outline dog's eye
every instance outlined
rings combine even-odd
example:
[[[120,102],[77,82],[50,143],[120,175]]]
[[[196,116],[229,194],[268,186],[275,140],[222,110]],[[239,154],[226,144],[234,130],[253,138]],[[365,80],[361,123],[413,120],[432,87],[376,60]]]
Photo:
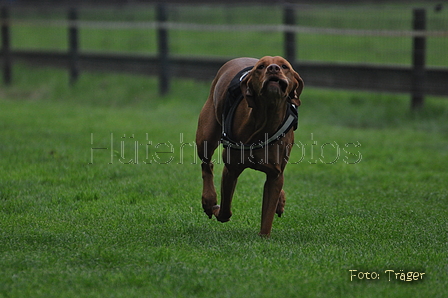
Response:
[[[265,68],[266,67],[262,64],[258,66],[258,67],[256,68],[261,70]]]
[[[282,67],[284,69],[289,69],[289,67],[287,65],[283,64]]]

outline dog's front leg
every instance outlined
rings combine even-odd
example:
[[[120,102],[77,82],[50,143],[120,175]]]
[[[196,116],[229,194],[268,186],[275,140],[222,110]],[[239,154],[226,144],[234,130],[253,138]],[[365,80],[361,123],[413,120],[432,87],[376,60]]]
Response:
[[[262,216],[260,234],[262,236],[269,236],[271,231],[274,218],[277,208],[279,200],[280,195],[281,197],[284,180],[283,172],[278,175],[271,175],[267,174],[267,178],[264,187],[263,197],[262,212]]]
[[[217,203],[217,196],[214,185],[213,162],[212,157],[216,149],[220,143],[219,141],[221,136],[221,127],[219,123],[217,123],[214,111],[213,102],[210,97],[205,104],[200,114],[198,122],[198,127],[196,135],[197,154],[201,161],[203,185],[202,198],[202,205],[204,211],[211,219],[214,213],[214,207]]]
[[[210,163],[203,163],[202,166],[203,189],[202,196],[202,205],[205,213],[211,218],[213,214],[213,208],[217,203],[217,196],[213,182],[213,165],[210,161]]]
[[[202,204],[204,212],[211,218],[212,218],[214,212],[213,208],[217,203],[217,195],[215,190],[214,183],[213,163],[211,160],[211,156],[216,147],[214,144],[209,142],[200,140],[198,143],[198,154],[202,161],[201,167],[202,169],[203,189],[202,194]],[[206,153],[209,152],[210,156]]]

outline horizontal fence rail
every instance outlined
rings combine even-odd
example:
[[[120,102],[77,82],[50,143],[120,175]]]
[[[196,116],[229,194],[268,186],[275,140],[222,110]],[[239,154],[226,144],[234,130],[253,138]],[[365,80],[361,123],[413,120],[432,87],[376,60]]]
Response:
[[[2,7],[2,49],[1,54],[2,58],[4,82],[8,84],[11,80],[11,61],[24,61],[29,64],[69,68],[71,84],[75,82],[81,70],[116,71],[151,75],[158,74],[160,82],[159,87],[162,94],[169,92],[169,77],[188,78],[203,80],[211,80],[219,68],[229,59],[206,57],[195,58],[170,55],[168,44],[168,31],[173,30],[200,31],[236,31],[279,32],[285,34],[284,46],[287,59],[298,69],[308,86],[378,91],[411,93],[411,108],[422,107],[424,94],[448,96],[448,68],[425,67],[425,39],[429,37],[448,37],[448,31],[425,31],[425,10],[414,10],[414,27],[410,30],[372,30],[321,28],[294,25],[295,21],[290,5],[284,9],[284,24],[270,25],[218,25],[168,22],[164,5],[158,5],[157,10],[157,21],[147,22],[82,21],[77,19],[76,10],[70,10],[68,20],[11,20],[6,7]],[[408,37],[414,41],[413,66],[397,66],[343,63],[325,63],[301,61],[296,60],[295,34],[351,35],[358,36]],[[158,51],[157,55],[137,55],[110,53],[97,53],[79,52],[78,47],[78,32],[79,28],[128,29],[157,30]],[[19,25],[66,27],[69,33],[69,51],[45,51],[11,50],[9,28],[10,24]]]
[[[207,31],[212,32],[219,31],[230,32],[234,31],[247,32],[287,32],[309,34],[338,35],[365,36],[400,37],[448,37],[448,31],[443,31],[439,30],[431,31],[395,30],[382,30],[350,29],[324,28],[280,24],[270,25],[255,24],[251,25],[245,25],[237,24],[233,25],[225,24],[221,25],[211,24],[181,23],[183,22],[131,22],[109,21],[76,21],[54,20],[16,20],[12,22],[3,22],[7,24],[34,26],[59,27],[74,27],[86,29],[140,29],[144,30],[157,29],[173,30],[196,31]]]
[[[307,86],[327,87],[331,88],[408,93],[412,92],[412,82],[413,68],[405,67],[381,65],[377,66],[371,65],[307,62],[293,62],[293,67],[299,71],[306,81]],[[79,53],[78,58],[79,68],[84,70],[97,71],[112,71],[148,75],[154,75],[154,70],[158,69],[160,62],[158,56],[93,53]],[[217,71],[228,59],[222,58],[197,58],[170,56],[170,73],[172,77],[181,78],[189,78],[201,80],[212,80]],[[49,66],[61,68],[67,68],[70,57],[66,52],[13,51],[13,59],[40,66]],[[426,74],[427,82],[425,90],[427,94],[442,96],[448,95],[448,69],[426,68]]]

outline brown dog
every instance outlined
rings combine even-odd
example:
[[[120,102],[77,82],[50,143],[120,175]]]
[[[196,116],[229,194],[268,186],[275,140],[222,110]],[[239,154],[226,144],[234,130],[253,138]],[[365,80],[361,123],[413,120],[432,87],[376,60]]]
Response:
[[[196,141],[199,157],[202,162],[202,172],[203,184],[202,203],[204,211],[210,218],[215,215],[219,222],[228,222],[231,216],[231,203],[238,177],[244,169],[251,168],[266,173],[263,197],[261,226],[260,235],[270,235],[275,212],[280,217],[284,211],[285,199],[285,194],[282,188],[284,181],[283,173],[294,141],[293,124],[297,125],[297,113],[296,109],[301,103],[299,97],[303,88],[303,82],[301,78],[293,69],[289,62],[284,58],[267,56],[260,59],[248,58],[238,58],[225,63],[218,72],[212,84],[209,96],[201,112],[199,117]],[[213,181],[213,169],[212,156],[220,141],[224,143],[223,159],[225,164],[222,175],[221,190],[221,205],[217,205],[217,196]],[[229,86],[237,75],[240,75],[238,88],[241,88],[242,99],[231,108],[226,107],[225,101],[230,91]],[[230,110],[231,116],[223,116],[224,110]],[[251,69],[241,75],[240,70]],[[294,110],[296,116],[294,120]]]

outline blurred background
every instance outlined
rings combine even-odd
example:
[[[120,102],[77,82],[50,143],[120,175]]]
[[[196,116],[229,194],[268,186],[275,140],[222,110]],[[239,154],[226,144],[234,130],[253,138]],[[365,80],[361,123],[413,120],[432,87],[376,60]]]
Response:
[[[0,73],[0,297],[147,297],[251,297],[448,297],[447,243],[448,193],[448,8],[436,1],[192,1],[159,3],[146,1],[48,1],[0,0],[1,45]],[[208,95],[211,81],[221,65],[229,59],[242,56],[261,57],[267,55],[285,55],[304,80],[306,86],[301,96],[300,123],[284,181],[288,200],[286,216],[275,220],[273,236],[268,242],[257,237],[264,173],[247,170],[239,180],[233,203],[235,215],[231,222],[224,225],[209,221],[201,209],[201,175],[195,140],[197,118]],[[387,281],[382,272],[388,269],[425,272],[428,279],[418,282]],[[381,281],[350,281],[350,269],[381,272]],[[223,168],[219,147],[215,155],[216,188]]]
[[[260,57],[267,55],[283,55],[300,69],[308,86],[415,93],[420,97],[425,94],[447,96],[448,64],[448,10],[438,1],[413,2],[409,1],[236,1],[166,1],[162,4],[150,1],[40,1],[10,0],[2,2],[3,27],[2,31],[4,80],[8,81],[8,65],[15,61],[25,61],[30,64],[69,67],[74,82],[79,74],[90,69],[140,73],[159,76],[161,81],[161,93],[169,92],[169,81],[172,76],[211,80],[219,67],[228,59],[241,56]],[[416,16],[416,9],[420,9],[420,14]],[[423,83],[415,89],[417,82]]]

